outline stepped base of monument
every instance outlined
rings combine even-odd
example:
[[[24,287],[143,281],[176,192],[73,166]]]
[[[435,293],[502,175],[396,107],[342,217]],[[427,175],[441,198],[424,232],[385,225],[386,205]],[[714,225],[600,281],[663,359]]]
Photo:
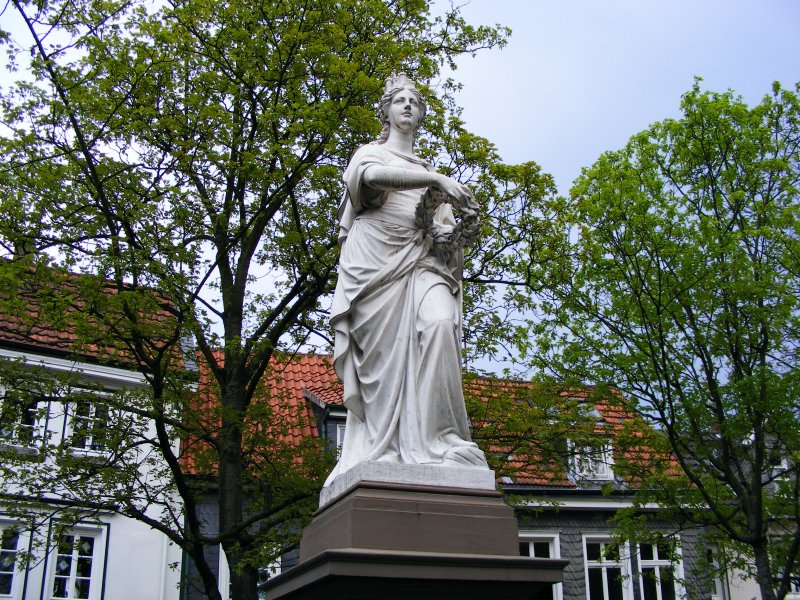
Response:
[[[562,580],[562,571],[568,561],[557,559],[539,559],[519,556],[517,526],[513,511],[494,490],[362,481],[320,509],[304,532],[300,547],[300,564],[266,583],[263,589],[268,600],[364,600],[413,598],[417,600],[497,598],[527,600],[552,598],[551,585]]]
[[[264,589],[267,600],[432,600],[484,600],[488,598],[502,598],[506,600],[550,600],[552,596],[552,584],[562,581],[562,571],[568,561],[552,559],[535,559],[523,557],[385,551],[357,549],[338,549],[324,552],[269,581]]]

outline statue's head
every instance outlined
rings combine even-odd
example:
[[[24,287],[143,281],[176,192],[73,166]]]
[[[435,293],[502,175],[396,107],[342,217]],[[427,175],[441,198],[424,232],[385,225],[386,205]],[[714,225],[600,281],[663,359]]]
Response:
[[[404,89],[407,89],[417,97],[422,114],[419,123],[421,125],[427,110],[427,106],[423,98],[416,88],[414,83],[403,73],[388,77],[385,81],[384,93],[381,98],[378,108],[378,116],[382,126],[382,130],[376,140],[377,143],[384,143],[388,137],[390,125],[389,118],[389,108],[395,94]]]

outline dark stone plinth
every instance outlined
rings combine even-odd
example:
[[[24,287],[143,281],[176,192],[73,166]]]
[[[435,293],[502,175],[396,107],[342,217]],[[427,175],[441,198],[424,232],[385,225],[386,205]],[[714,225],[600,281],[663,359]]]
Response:
[[[494,598],[513,600],[550,600],[552,583],[561,582],[566,560],[519,557],[517,526],[513,510],[503,502],[501,494],[492,490],[476,490],[428,486],[415,486],[362,481],[347,493],[323,507],[304,531],[300,546],[300,564],[269,581],[261,588],[268,600],[406,600],[460,600]]]
[[[325,552],[270,580],[263,589],[267,600],[484,600],[490,598],[501,598],[505,600],[543,600],[552,598],[551,585],[562,580],[562,571],[568,561],[557,559],[538,559],[523,557],[388,551],[355,549],[342,549]]]

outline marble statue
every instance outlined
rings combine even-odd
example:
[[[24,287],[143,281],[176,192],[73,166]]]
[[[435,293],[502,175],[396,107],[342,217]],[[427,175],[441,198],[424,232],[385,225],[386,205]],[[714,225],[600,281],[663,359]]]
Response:
[[[470,188],[433,170],[429,164],[413,155],[415,135],[426,112],[426,104],[410,80],[403,74],[388,78],[378,112],[384,128],[377,140],[356,150],[343,176],[347,188],[339,211],[341,248],[338,279],[330,319],[335,332],[334,367],[344,387],[344,405],[348,409],[345,438],[340,459],[325,485],[363,461],[488,469],[484,453],[471,441],[461,382],[461,249],[434,243],[430,229],[421,228],[418,207],[424,194],[435,191],[456,207],[477,207]],[[452,232],[457,226],[450,204],[433,203],[433,225],[438,232]]]

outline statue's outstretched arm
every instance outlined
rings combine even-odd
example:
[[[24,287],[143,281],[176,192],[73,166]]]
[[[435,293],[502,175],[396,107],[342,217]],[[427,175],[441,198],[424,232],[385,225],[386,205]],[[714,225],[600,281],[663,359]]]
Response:
[[[466,186],[451,178],[433,171],[420,171],[389,166],[373,165],[366,169],[363,176],[363,182],[366,186],[376,190],[385,191],[394,191],[429,187],[433,186],[439,188],[448,195],[464,203],[473,197],[471,190]]]

